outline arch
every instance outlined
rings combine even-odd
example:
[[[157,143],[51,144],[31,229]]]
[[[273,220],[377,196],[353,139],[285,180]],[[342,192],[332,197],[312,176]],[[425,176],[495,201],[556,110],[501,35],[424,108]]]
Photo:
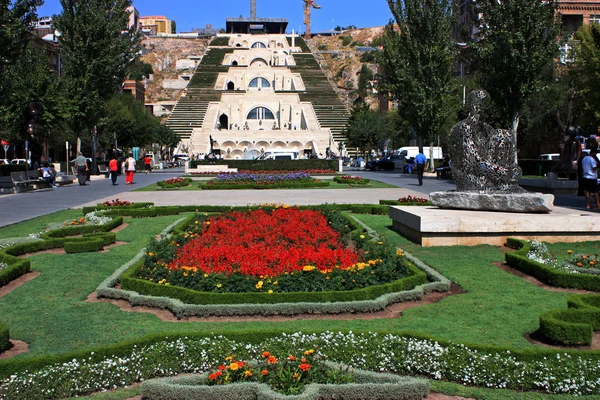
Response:
[[[231,65],[234,66],[238,66],[238,61],[237,60],[233,60]]]
[[[237,150],[232,150],[229,155],[229,158],[236,159],[243,159],[244,157],[244,153],[242,150],[236,149]]]
[[[229,81],[227,85],[227,90],[233,90],[235,89],[235,85],[234,82],[230,81]]]
[[[273,141],[272,147],[278,149],[286,149],[288,147],[285,142],[281,141],[275,141],[274,143]]]
[[[255,145],[255,149],[259,149],[262,148],[267,149],[271,146],[270,145],[267,141],[258,141]]]
[[[252,63],[251,61],[250,66],[268,66],[269,64],[264,58],[260,58],[260,57],[252,60]]]
[[[304,148],[304,146],[301,142],[297,141],[291,141],[288,146],[290,149],[294,149],[297,151],[298,151]]]
[[[229,121],[228,117],[224,112],[219,118],[219,123],[221,127],[221,129],[228,130],[229,125]]]
[[[235,142],[228,140],[224,142],[220,145],[221,148],[227,150],[225,149],[229,148],[232,150],[236,148],[237,148],[237,146]]]
[[[252,48],[267,48],[267,46],[262,42],[258,41],[254,43],[253,43],[251,47]]]
[[[242,44],[238,43],[234,46],[237,47],[238,47],[238,48],[242,46],[240,45]]]
[[[254,77],[250,82],[248,86],[250,88],[270,88],[271,86],[269,82],[266,78],[260,77]]]
[[[243,46],[244,47],[248,47],[248,41],[246,40],[244,40],[242,44]]]
[[[276,118],[275,117],[273,113],[269,108],[261,106],[257,106],[259,107],[255,107],[248,112],[246,119],[251,120],[273,120]]]

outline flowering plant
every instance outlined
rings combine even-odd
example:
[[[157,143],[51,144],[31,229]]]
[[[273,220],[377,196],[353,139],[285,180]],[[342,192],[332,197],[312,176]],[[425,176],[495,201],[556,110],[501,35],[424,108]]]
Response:
[[[291,171],[284,170],[239,170],[238,173],[259,175],[260,174],[274,175],[287,174]],[[293,172],[299,172],[308,174],[313,175],[335,174],[336,172],[331,169],[308,169],[306,170],[299,170]],[[214,172],[191,172],[191,175],[214,175]],[[235,174],[237,173],[231,172],[223,172],[219,174]]]
[[[71,226],[80,225],[84,225],[86,222],[84,217],[81,217],[81,218],[69,221],[67,221],[63,222],[63,226]]]
[[[206,182],[206,185],[217,184],[249,184],[247,183],[270,185],[275,183],[290,182],[306,182],[313,181],[309,173],[301,172],[292,172],[294,173],[274,174],[236,173],[220,174],[213,180]]]
[[[367,184],[371,181],[369,180],[359,176],[343,175],[339,175],[341,176],[335,176],[333,180],[336,182],[344,184],[358,184],[363,185]]]
[[[290,355],[286,357],[279,358],[267,351],[262,352],[260,360],[256,363],[252,363],[236,360],[235,355],[226,357],[225,362],[212,369],[208,377],[208,385],[222,385],[247,381],[266,383],[275,391],[287,395],[293,395],[301,393],[306,385],[311,383],[330,384],[339,384],[353,382],[353,376],[349,371],[341,369],[335,370],[327,367],[313,348],[305,351],[300,356]]]
[[[416,197],[414,196],[408,195],[404,197],[398,199],[398,202],[403,203],[425,203],[429,202],[429,200],[425,198]]]
[[[167,179],[163,181],[159,181],[157,184],[162,187],[179,187],[188,186],[192,181],[192,180],[188,178],[184,178],[176,177],[177,178],[173,178]]]
[[[576,254],[572,256],[572,258],[567,260],[568,263],[574,266],[581,268],[600,269],[600,262],[599,253],[593,254]],[[572,254],[572,250],[568,250],[568,254]]]
[[[106,200],[103,204],[103,206],[108,207],[127,206],[131,205],[132,203],[128,201],[120,200],[117,198],[118,199],[107,201]]]
[[[135,275],[138,279],[149,280],[159,284],[181,286],[194,290],[214,292],[261,292],[269,294],[280,292],[350,290],[391,282],[408,275],[407,263],[402,255],[398,255],[392,247],[380,241],[374,242],[364,235],[352,232],[345,217],[334,211],[325,212],[286,207],[264,208],[245,212],[230,212],[216,217],[197,216],[183,236],[151,243],[142,266],[138,268]]]

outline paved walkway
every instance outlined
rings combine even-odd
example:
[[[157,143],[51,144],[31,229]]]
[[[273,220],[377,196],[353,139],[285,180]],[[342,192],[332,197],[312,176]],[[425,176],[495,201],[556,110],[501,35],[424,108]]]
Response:
[[[135,174],[134,185],[124,185],[124,177],[119,177],[119,186],[112,186],[109,179],[99,176],[94,176],[92,182],[84,187],[74,184],[52,189],[16,194],[0,196],[0,227],[13,224],[43,215],[70,208],[78,208],[117,198],[130,201],[149,201],[159,205],[230,205],[234,206],[270,203],[280,203],[292,205],[333,203],[343,204],[358,203],[377,204],[381,199],[394,200],[408,195],[428,198],[430,192],[456,189],[453,181],[425,177],[423,186],[418,186],[416,176],[403,174],[392,171],[381,171],[377,172],[348,170],[348,173],[378,180],[396,186],[396,188],[380,189],[363,188],[341,189],[270,190],[178,191],[146,192],[133,192],[132,190],[184,173],[182,169],[166,169],[146,175],[142,173]],[[572,195],[556,195],[555,206],[570,208],[574,210],[586,212],[584,198]]]

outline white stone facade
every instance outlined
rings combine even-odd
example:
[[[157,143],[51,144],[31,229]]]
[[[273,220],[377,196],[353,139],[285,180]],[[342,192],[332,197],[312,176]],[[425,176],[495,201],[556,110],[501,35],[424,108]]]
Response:
[[[214,149],[219,149],[224,159],[252,159],[267,151],[296,151],[303,157],[309,152],[316,156],[326,154],[327,147],[338,149],[330,130],[321,128],[311,102],[301,102],[297,93],[305,91],[305,86],[300,74],[292,72],[288,66],[294,66],[293,53],[285,35],[235,35],[229,42],[230,47],[246,47],[227,54],[222,64],[231,66],[227,72],[219,74],[214,89],[223,92],[220,101],[209,104],[201,127],[194,128],[190,139],[182,142],[191,154],[207,154],[210,150],[210,137],[214,142]],[[259,46],[252,48],[254,43],[262,43],[265,47]],[[238,60],[238,65],[232,65],[233,60]],[[255,62],[259,58],[266,62]]]

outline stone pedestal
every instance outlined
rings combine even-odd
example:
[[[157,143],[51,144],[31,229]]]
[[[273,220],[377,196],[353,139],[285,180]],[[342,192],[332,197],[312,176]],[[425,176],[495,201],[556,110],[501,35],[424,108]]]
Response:
[[[515,212],[522,213],[547,213],[551,212],[553,208],[554,196],[550,194],[534,193],[520,193],[512,194],[508,193],[496,194],[492,194],[469,192],[448,191],[446,192],[434,192],[430,194],[430,199],[433,205],[441,208],[483,211]]]

